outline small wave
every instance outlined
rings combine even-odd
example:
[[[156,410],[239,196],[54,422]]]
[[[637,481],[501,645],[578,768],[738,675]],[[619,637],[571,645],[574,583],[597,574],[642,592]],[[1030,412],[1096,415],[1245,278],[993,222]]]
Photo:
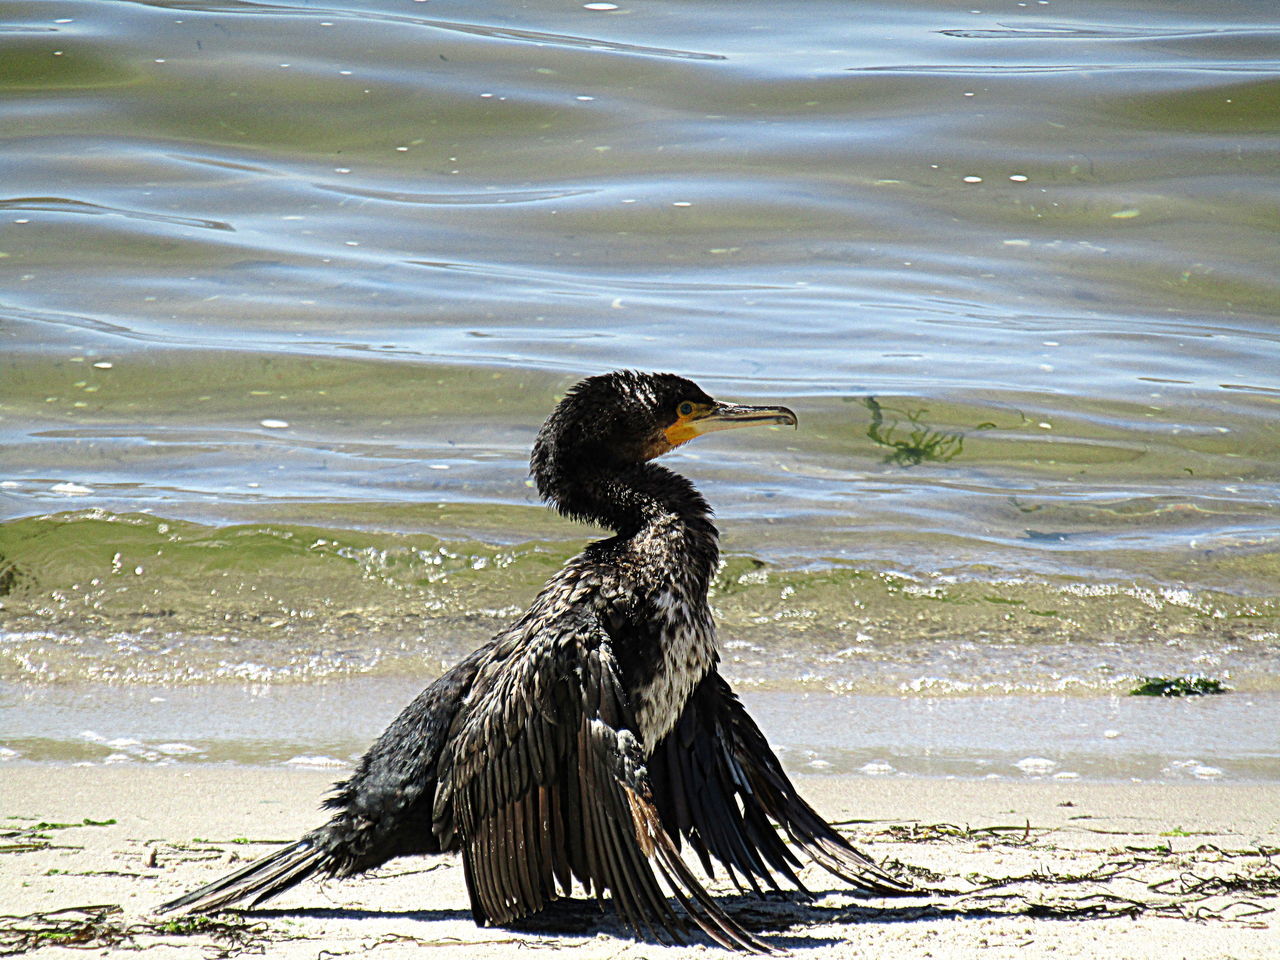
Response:
[[[584,36],[472,23],[336,8],[301,7],[288,4],[255,3],[244,0],[220,0],[204,3],[194,1],[177,4],[170,0],[140,0],[145,5],[166,8],[178,6],[185,10],[249,14],[301,16],[312,18],[342,18],[373,22],[403,23],[496,40],[588,49],[651,57],[705,61],[720,61],[728,59],[723,55],[696,51],[626,43]]]
[[[21,197],[0,200],[0,210],[34,211],[91,215],[115,215],[132,219],[215,230],[234,232],[234,228],[226,222],[212,219],[181,217],[103,205],[90,202],[58,197]]]
[[[847,72],[887,75],[976,76],[1009,77],[1054,74],[1149,73],[1183,68],[1181,64],[1170,61],[1123,64],[1101,64],[1089,63],[1067,64],[921,64],[881,65],[845,68]],[[1257,61],[1246,63],[1225,61],[1221,62],[1196,61],[1195,73],[1272,74],[1280,65],[1280,61]]]
[[[1274,31],[1251,28],[1181,29],[1166,29],[1150,27],[1120,27],[1112,25],[1091,25],[1043,23],[1030,27],[1024,27],[1001,24],[999,29],[952,29],[937,31],[943,35],[967,39],[1087,39],[1121,40],[1134,39],[1188,39],[1228,35],[1270,37],[1274,35]]]
[[[445,21],[410,18],[403,18],[426,26],[495,39],[601,50],[612,52],[645,56],[687,60],[720,61],[728,59],[724,55],[693,51],[623,43],[587,37],[484,25],[467,24]]]
[[[180,162],[213,167],[219,169],[270,176],[284,176],[284,174],[265,166],[227,160],[211,157],[192,154],[170,153],[168,158]]]
[[[613,293],[626,292],[640,293],[651,292],[667,294],[677,293],[744,292],[786,289],[785,285],[766,283],[656,278],[643,278],[610,274],[604,275],[585,274],[541,268],[524,268],[509,264],[411,259],[403,262],[413,266],[472,274],[497,279],[516,280],[543,285],[554,284],[558,290],[577,290],[587,293],[597,293],[605,287]]]
[[[479,206],[529,203],[570,198],[597,192],[586,188],[454,193],[427,193],[360,188],[321,183],[315,183],[318,189],[353,197],[385,201],[390,203],[432,205],[474,205]]]

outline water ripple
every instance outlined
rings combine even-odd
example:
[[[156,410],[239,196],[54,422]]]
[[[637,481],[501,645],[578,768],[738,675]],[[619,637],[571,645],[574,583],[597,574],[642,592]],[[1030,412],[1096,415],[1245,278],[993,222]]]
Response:
[[[893,563],[1224,584],[1273,583],[1278,510],[1275,171],[1278,61],[1274,19],[1262,4],[1196,5],[1098,0],[1077,20],[989,11],[962,17],[944,0],[859,5],[856,18],[846,2],[642,5],[605,17],[556,1],[78,2],[56,46],[42,4],[11,5],[0,89],[8,116],[0,225],[3,325],[2,516],[40,512],[75,488],[130,512],[157,504],[221,522],[251,501],[268,517],[305,491],[317,523],[354,491],[384,529],[434,528],[436,503],[525,504],[524,449],[554,398],[579,374],[619,366],[675,367],[729,397],[764,396],[804,408],[800,435],[734,437],[680,454],[706,480],[731,529],[813,564],[829,556]],[[868,396],[888,410],[876,437],[869,434]],[[504,536],[533,521],[508,515]]]
[[[1255,37],[1269,39],[1275,36],[1276,31],[1272,29],[1244,28],[1181,29],[1147,27],[1121,27],[1113,25],[1094,25],[1075,23],[1041,23],[1031,27],[1001,24],[999,29],[950,29],[937,31],[942,35],[966,39],[1079,39],[1083,40],[1110,39],[1126,40],[1131,39],[1147,40],[1198,39],[1209,37]]]
[[[322,183],[315,183],[315,188],[348,196],[403,204],[480,206],[531,203],[589,195],[599,191],[588,188],[571,188],[528,190],[496,190],[489,192],[469,192],[427,193],[389,190]]]
[[[217,13],[228,12],[316,18],[341,18],[372,22],[404,23],[490,39],[574,48],[581,48],[650,57],[704,61],[720,61],[728,59],[719,54],[619,42],[590,37],[493,25],[380,13],[337,7],[303,7],[286,4],[256,3],[245,0],[222,0],[218,2],[188,2],[184,0],[131,0],[145,6]]]
[[[35,211],[100,216],[111,215],[137,220],[208,229],[234,232],[234,227],[224,221],[159,214],[144,211],[114,207],[83,201],[59,197],[19,197],[0,200],[0,210]]]
[[[544,269],[524,269],[507,264],[436,261],[412,259],[404,262],[410,265],[511,281],[528,282],[597,293],[603,288],[616,291],[679,293],[697,293],[782,290],[787,288],[780,284],[737,282],[710,279],[700,280],[693,279],[645,278],[615,274],[577,273]]]
[[[1028,64],[1006,64],[992,63],[970,64],[912,64],[878,65],[845,68],[845,72],[885,75],[918,75],[1014,77],[1023,75],[1096,73],[1101,74],[1184,72],[1190,69],[1197,73],[1268,74],[1280,69],[1280,60],[1260,60],[1243,63],[1232,61],[1197,61],[1191,69],[1184,62],[1170,60],[1162,64],[1149,62],[1129,64],[1112,63]]]

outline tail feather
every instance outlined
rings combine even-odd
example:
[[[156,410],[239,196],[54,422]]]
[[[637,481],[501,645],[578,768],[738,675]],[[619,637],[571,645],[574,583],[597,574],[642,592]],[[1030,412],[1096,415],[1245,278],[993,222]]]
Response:
[[[311,876],[323,867],[326,859],[323,851],[310,840],[304,838],[223,877],[160,906],[156,912],[163,913],[179,909],[214,912],[241,901],[251,900],[250,906],[256,906],[286,889]]]

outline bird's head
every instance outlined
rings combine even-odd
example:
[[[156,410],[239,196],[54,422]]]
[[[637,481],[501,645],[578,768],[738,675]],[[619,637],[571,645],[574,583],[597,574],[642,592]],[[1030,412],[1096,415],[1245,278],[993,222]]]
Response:
[[[550,496],[557,481],[595,469],[619,469],[653,459],[705,433],[748,426],[798,423],[794,412],[782,406],[747,406],[718,402],[690,380],[672,374],[618,371],[585,379],[570,389],[544,424],[534,445],[530,469],[543,496]]]

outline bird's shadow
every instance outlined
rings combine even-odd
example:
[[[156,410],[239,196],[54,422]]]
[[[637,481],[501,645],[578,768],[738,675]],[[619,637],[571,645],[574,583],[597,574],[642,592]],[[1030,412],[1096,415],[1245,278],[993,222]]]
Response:
[[[813,900],[797,892],[771,892],[759,897],[744,895],[725,895],[715,898],[723,910],[747,931],[767,938],[772,946],[786,950],[826,948],[843,941],[832,936],[804,936],[802,928],[837,923],[897,923],[956,916],[975,917],[995,915],[995,911],[951,909],[928,903],[898,903],[895,897],[887,907],[850,900],[848,890],[815,891]],[[554,901],[537,914],[497,926],[512,933],[547,937],[604,935],[658,945],[668,941],[652,935],[640,934],[624,925],[612,911],[589,899],[570,898]],[[263,919],[289,917],[355,921],[364,920],[401,920],[425,923],[473,920],[470,909],[377,910],[333,907],[243,911],[247,915]],[[683,939],[690,942],[711,942],[689,921]],[[818,903],[829,894],[839,894],[843,902],[835,906]],[[672,912],[683,918],[684,914],[672,900]]]
[[[383,910],[334,907],[301,907],[297,908],[250,909],[230,911],[247,918],[257,919],[304,918],[323,920],[405,920],[427,923],[472,920],[471,910],[464,909]]]
[[[804,929],[834,925],[902,924],[938,920],[975,920],[1034,914],[1044,919],[1080,920],[1089,918],[1078,914],[1049,915],[1011,905],[1003,909],[979,902],[955,902],[956,891],[922,889],[916,894],[887,898],[854,895],[845,889],[814,891],[812,899],[798,892],[769,892],[760,897],[745,895],[723,895],[716,898],[721,908],[748,932],[764,937],[771,946],[787,951],[825,949],[844,941],[841,937],[806,935]],[[669,941],[661,937],[641,934],[625,926],[611,909],[603,908],[594,900],[571,898],[554,901],[538,914],[497,927],[516,935],[593,937],[601,934],[658,946]],[[298,917],[345,920],[401,920],[424,923],[458,921],[469,922],[473,919],[470,909],[376,910],[331,907],[242,911],[255,918]],[[682,940],[694,943],[710,942],[689,922]],[[673,912],[682,917],[682,911],[672,902]],[[840,902],[826,902],[835,896]]]

